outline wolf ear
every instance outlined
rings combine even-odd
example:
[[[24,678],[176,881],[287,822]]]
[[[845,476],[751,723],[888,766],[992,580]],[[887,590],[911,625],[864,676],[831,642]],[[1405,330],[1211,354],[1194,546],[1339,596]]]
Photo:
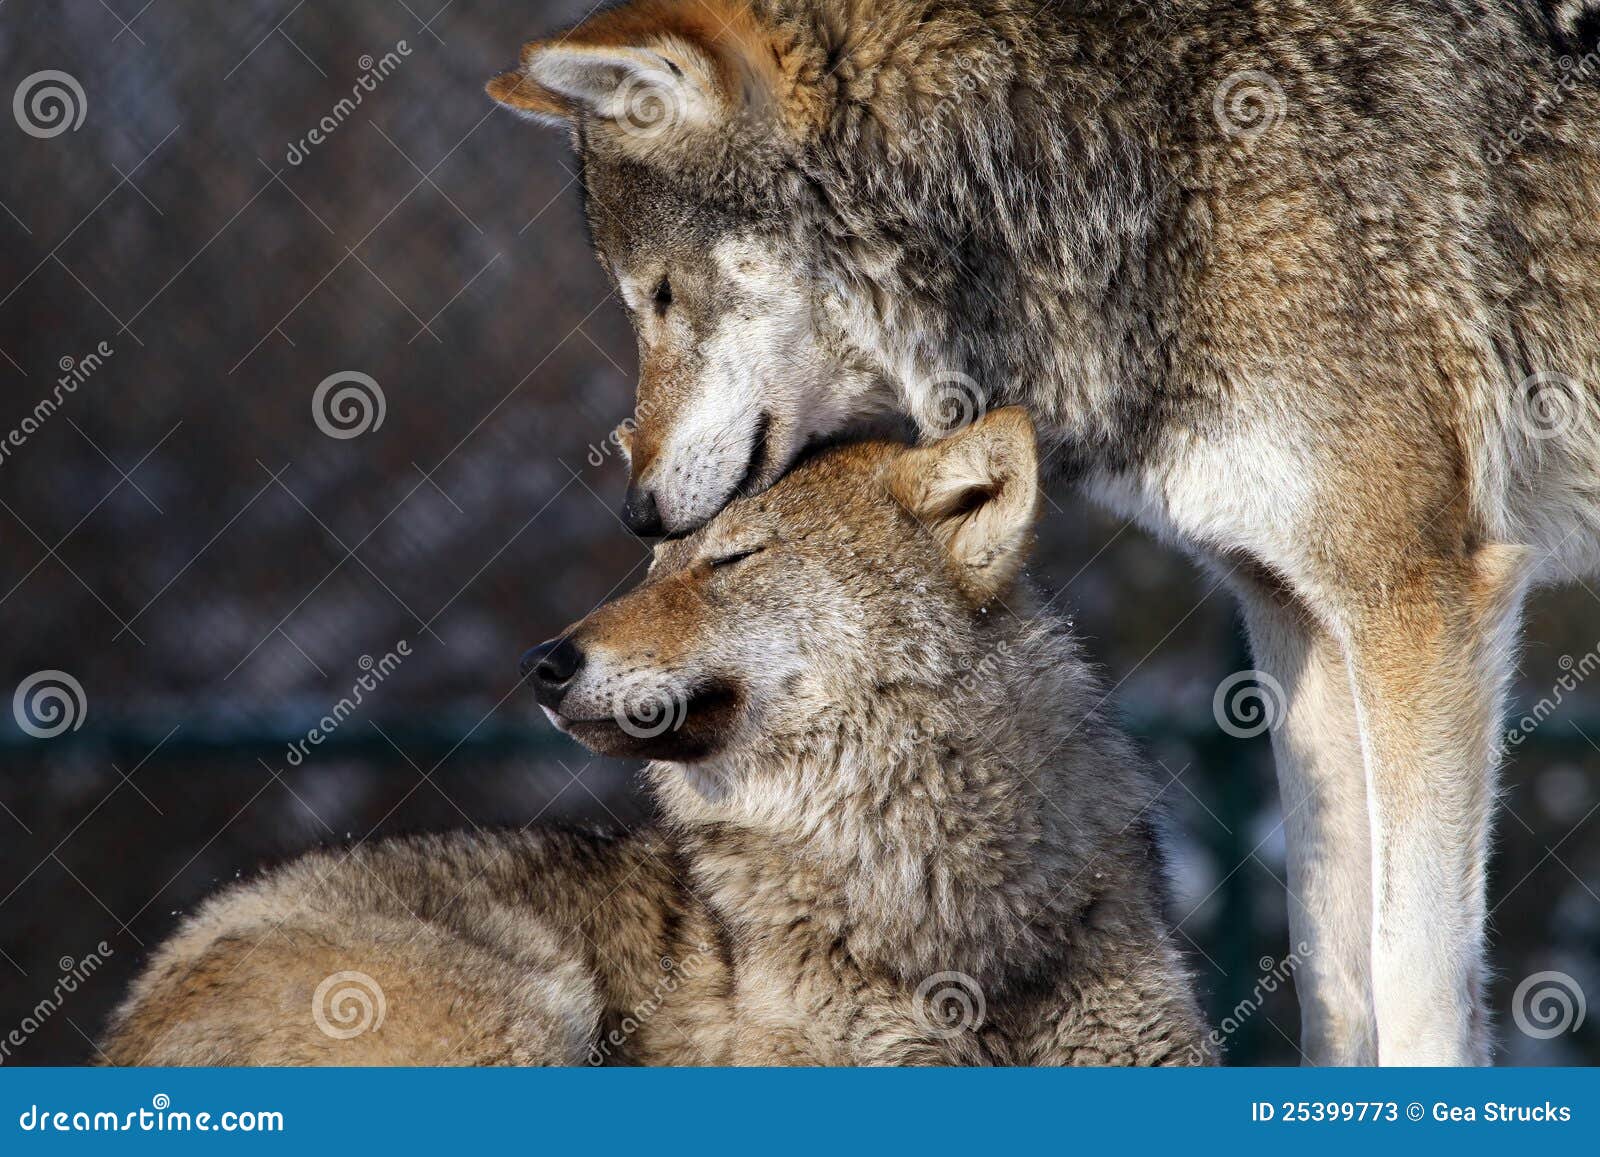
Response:
[[[941,541],[955,566],[962,588],[979,603],[1002,595],[1015,578],[1029,551],[1039,498],[1038,465],[1034,427],[1024,408],[1009,407],[991,412],[939,442],[906,452],[890,466],[889,484],[898,502]]]
[[[541,122],[568,126],[587,116],[616,125],[628,138],[646,141],[674,133],[715,127],[750,107],[772,99],[777,89],[777,56],[770,38],[741,0],[693,0],[672,4],[656,0],[638,0],[590,19],[559,40],[530,42],[523,48],[520,70],[502,74],[487,84],[491,98]]]

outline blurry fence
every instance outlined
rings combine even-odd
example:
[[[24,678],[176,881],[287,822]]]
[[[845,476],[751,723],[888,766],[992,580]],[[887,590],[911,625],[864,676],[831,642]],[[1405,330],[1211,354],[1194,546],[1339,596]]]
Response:
[[[1260,889],[1242,867],[1261,852],[1252,819],[1265,811],[1273,815],[1270,746],[1265,735],[1239,739],[1220,730],[1212,718],[1145,717],[1126,721],[1148,749],[1184,749],[1198,766],[1231,772],[1207,777],[1213,794],[1202,803],[1218,822],[1198,825],[1185,835],[1198,840],[1214,863],[1233,866],[1206,901],[1211,913],[1207,928],[1186,947],[1210,966],[1196,966],[1213,1025],[1229,1025],[1226,1046],[1230,1064],[1290,1060],[1295,1025],[1291,985],[1285,985],[1259,1011],[1262,978],[1293,952],[1276,920],[1262,920]],[[159,746],[163,760],[186,775],[210,774],[208,768],[280,764],[285,751],[318,723],[307,719],[304,724],[246,731],[207,722],[88,725],[66,737],[47,742],[0,729],[0,758],[10,774],[21,778],[73,758],[128,767]],[[556,760],[574,768],[588,759],[571,741],[552,730],[445,715],[423,723],[391,720],[381,728],[349,727],[328,735],[316,750],[318,765],[361,764],[405,776],[410,774],[397,749],[421,765],[486,763],[500,768],[541,765]],[[1585,735],[1600,735],[1600,719],[1588,719],[1568,729],[1553,727],[1532,732],[1511,757],[1538,766],[1595,755]],[[1591,1061],[1600,1060],[1600,1025],[1579,1026],[1575,1041]]]

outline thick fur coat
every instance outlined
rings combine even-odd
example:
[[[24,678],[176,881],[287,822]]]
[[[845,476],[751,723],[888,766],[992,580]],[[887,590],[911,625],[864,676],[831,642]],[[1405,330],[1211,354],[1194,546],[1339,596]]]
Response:
[[[573,134],[598,253],[640,333],[641,371],[627,521],[643,533],[699,526],[733,496],[771,484],[810,442],[903,414],[932,438],[997,404],[1022,403],[1036,416],[1052,467],[1120,514],[1179,544],[1241,596],[1258,666],[1284,693],[1273,734],[1285,801],[1292,935],[1314,949],[1302,979],[1306,1053],[1317,1062],[1467,1063],[1486,1060],[1484,885],[1501,711],[1526,590],[1600,569],[1600,68],[1594,5],[1519,0],[766,0],[637,0],[524,48],[521,66],[489,84],[496,100]]]
[[[1098,712],[1105,695],[1066,629],[1017,580],[1037,502],[1032,429],[1010,409],[927,451],[886,444],[847,447],[812,458],[766,494],[734,504],[700,533],[661,546],[648,580],[531,657],[529,678],[556,724],[602,752],[655,757],[645,773],[662,815],[655,829],[627,835],[536,832],[431,837],[314,854],[214,898],[158,952],[114,1022],[104,1049],[114,1063],[241,1064],[1198,1064],[1215,1057],[1162,908],[1165,889],[1154,833],[1159,791],[1123,735]]]

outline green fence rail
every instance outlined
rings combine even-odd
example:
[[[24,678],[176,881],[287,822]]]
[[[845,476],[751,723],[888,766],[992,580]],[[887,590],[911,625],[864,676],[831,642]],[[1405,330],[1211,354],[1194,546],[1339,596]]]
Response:
[[[158,749],[161,762],[218,760],[231,763],[263,761],[282,771],[289,746],[313,727],[270,726],[208,720],[115,720],[40,740],[10,728],[0,734],[0,777],[15,778],[39,772],[43,764],[99,759],[138,761]],[[524,725],[445,714],[425,724],[385,720],[380,727],[352,719],[314,748],[309,766],[332,760],[353,760],[415,774],[400,752],[420,762],[483,760],[588,760],[576,743],[532,719]],[[1243,739],[1226,734],[1209,715],[1202,718],[1125,716],[1123,722],[1151,750],[1176,744],[1187,748],[1194,767],[1206,769],[1207,807],[1227,821],[1188,832],[1221,864],[1243,864],[1255,850],[1248,819],[1260,812],[1269,780],[1270,745],[1266,735]],[[1250,994],[1260,971],[1261,942],[1250,935],[1219,935],[1209,947],[1219,971],[1212,973],[1208,1005],[1214,1023],[1219,1023]],[[1551,718],[1508,753],[1511,761],[1600,760],[1600,752],[1588,737],[1600,737],[1600,719]],[[1235,870],[1216,891],[1217,929],[1253,929],[1255,922],[1252,887],[1245,872]],[[1256,1057],[1268,1028],[1261,1017],[1246,1017],[1228,1042],[1231,1056]]]

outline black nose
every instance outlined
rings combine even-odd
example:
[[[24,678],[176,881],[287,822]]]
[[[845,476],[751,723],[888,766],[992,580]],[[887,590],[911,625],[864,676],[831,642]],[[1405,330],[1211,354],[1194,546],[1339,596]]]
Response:
[[[627,528],[636,535],[642,537],[660,537],[664,532],[654,491],[631,486],[626,495],[622,511],[622,518]]]
[[[584,664],[584,655],[580,648],[569,639],[565,638],[540,644],[528,650],[522,657],[519,668],[524,680],[533,688],[538,702],[553,709],[558,706],[568,683]]]

